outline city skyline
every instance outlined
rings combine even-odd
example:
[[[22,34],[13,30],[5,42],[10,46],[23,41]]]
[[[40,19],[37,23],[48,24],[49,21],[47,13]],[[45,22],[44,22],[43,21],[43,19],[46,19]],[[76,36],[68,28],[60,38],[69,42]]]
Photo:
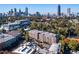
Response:
[[[30,13],[34,13],[38,11],[39,12],[42,14],[46,14],[49,13],[54,14],[52,13],[57,13],[57,10],[58,4],[0,4],[0,13],[5,13],[9,11],[10,11],[10,10],[15,8],[19,11],[20,8],[22,11],[25,11],[26,6],[28,9],[29,14]],[[67,13],[67,8],[71,8],[71,12],[77,13],[78,11],[79,13],[79,6],[78,8],[79,4],[60,4],[61,6],[61,12],[66,13]]]

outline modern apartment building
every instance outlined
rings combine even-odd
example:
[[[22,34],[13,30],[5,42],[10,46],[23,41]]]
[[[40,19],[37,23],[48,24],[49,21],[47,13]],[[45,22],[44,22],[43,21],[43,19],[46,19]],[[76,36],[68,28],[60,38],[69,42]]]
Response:
[[[43,48],[40,48],[40,49],[38,48],[37,49],[39,49],[39,53],[42,53],[43,52],[43,53],[49,53],[49,54],[52,54],[53,53],[54,54],[60,53],[60,49],[62,49],[60,48],[61,47],[61,44],[60,44],[57,42],[56,34],[53,33],[45,32],[44,31],[39,31],[39,30],[31,30],[29,31],[29,37],[30,37],[30,39],[34,40],[38,46]],[[40,49],[42,49],[40,50]],[[41,52],[41,51],[43,51]],[[47,52],[46,52],[47,51]]]
[[[29,37],[34,39],[37,40],[42,43],[45,42],[49,44],[56,43],[56,37],[55,36],[57,35],[52,33],[46,32],[35,30],[30,30],[29,33]]]

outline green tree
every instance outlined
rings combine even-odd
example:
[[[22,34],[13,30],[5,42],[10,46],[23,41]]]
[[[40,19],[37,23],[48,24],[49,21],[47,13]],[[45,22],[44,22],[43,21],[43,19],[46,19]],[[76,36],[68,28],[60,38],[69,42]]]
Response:
[[[78,43],[76,40],[71,40],[68,42],[68,46],[72,51],[76,51],[76,50]]]
[[[29,40],[29,35],[28,31],[26,31],[23,29],[21,29],[20,32],[22,33],[22,37],[27,41]]]
[[[32,21],[30,25],[30,29],[37,29],[38,27],[38,23],[34,21]]]
[[[64,40],[60,40],[59,42],[61,43],[61,52],[63,55],[64,51],[64,48],[65,44]]]

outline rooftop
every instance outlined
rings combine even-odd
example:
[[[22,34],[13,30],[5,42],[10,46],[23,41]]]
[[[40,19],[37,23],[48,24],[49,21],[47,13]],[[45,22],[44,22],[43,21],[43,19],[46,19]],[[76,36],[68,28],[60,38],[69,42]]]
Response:
[[[2,27],[10,25],[19,24],[20,24],[21,21],[28,21],[28,19],[23,19],[21,20],[17,20],[14,22],[10,22],[7,24],[3,24]]]
[[[1,33],[0,36],[0,43],[1,43],[5,42],[14,38],[18,35],[21,34],[17,31],[10,31],[12,32],[8,32],[4,34],[5,33]]]
[[[22,34],[18,31],[9,31],[11,32],[7,32],[7,34],[14,36],[16,36]]]
[[[0,34],[0,43],[2,43],[14,38],[12,35],[6,34]]]
[[[40,31],[35,29],[33,30],[28,31],[30,32],[39,33],[44,34],[46,34],[49,35],[47,34],[51,35],[56,36],[56,34],[43,31]]]
[[[13,51],[13,52],[21,54],[29,54],[33,53],[34,50],[35,52],[35,45],[31,43],[27,42],[29,43],[21,44],[23,45],[19,47]]]

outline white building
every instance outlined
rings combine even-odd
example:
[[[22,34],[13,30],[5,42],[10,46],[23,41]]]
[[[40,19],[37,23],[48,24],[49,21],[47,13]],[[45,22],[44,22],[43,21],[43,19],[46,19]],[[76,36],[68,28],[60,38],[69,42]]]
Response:
[[[3,24],[0,28],[1,29],[7,30],[7,31],[11,30],[15,30],[21,28],[25,28],[30,24],[30,20],[26,19],[22,20],[16,20],[16,21],[12,23],[10,22],[7,24]]]
[[[54,54],[60,53],[61,46],[62,45],[58,44],[55,43],[51,45],[49,49],[49,53]]]

